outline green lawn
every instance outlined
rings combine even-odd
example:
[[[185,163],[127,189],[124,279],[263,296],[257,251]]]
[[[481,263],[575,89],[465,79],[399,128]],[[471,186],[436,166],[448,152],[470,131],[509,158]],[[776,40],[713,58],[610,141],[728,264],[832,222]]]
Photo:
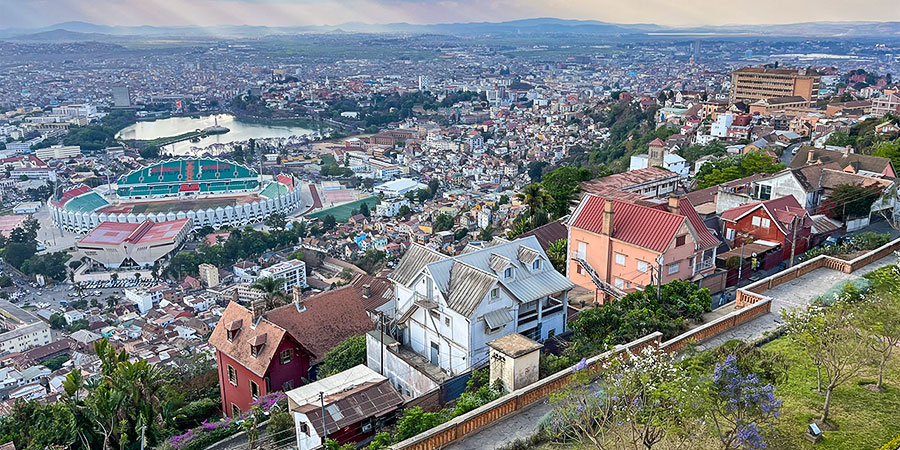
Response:
[[[360,205],[364,202],[368,204],[370,211],[374,212],[378,201],[376,197],[372,196],[367,198],[354,201],[330,208],[317,211],[307,216],[311,218],[321,218],[329,214],[334,216],[337,222],[347,222],[351,216],[352,211],[355,209],[359,209]]]
[[[779,338],[764,346],[766,350],[778,352],[786,356],[790,365],[788,380],[776,388],[776,396],[783,400],[782,415],[777,426],[784,441],[773,448],[796,449],[876,450],[894,437],[900,432],[900,359],[895,352],[893,359],[889,361],[884,374],[886,393],[880,394],[871,392],[859,384],[860,380],[874,381],[878,373],[874,369],[865,371],[861,376],[835,389],[829,420],[838,425],[839,429],[835,431],[826,431],[823,441],[815,445],[805,440],[803,436],[806,426],[821,415],[824,397],[815,393],[816,381],[816,371],[803,356],[798,346],[785,338]]]

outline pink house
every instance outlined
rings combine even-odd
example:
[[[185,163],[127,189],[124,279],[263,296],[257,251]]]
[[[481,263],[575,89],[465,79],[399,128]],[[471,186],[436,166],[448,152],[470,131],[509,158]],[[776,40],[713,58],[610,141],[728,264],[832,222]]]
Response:
[[[595,293],[595,303],[602,303],[658,282],[666,283],[673,280],[692,280],[714,292],[721,290],[722,277],[714,277],[716,248],[720,242],[705,226],[688,200],[672,196],[667,203],[655,203],[647,201],[630,202],[603,198],[595,195],[585,195],[569,221],[567,277],[573,282]]]

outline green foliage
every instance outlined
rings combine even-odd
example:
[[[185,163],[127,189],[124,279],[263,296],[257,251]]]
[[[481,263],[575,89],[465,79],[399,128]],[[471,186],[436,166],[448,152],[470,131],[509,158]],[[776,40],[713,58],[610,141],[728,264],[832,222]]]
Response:
[[[551,242],[546,252],[549,259],[555,270],[564,275],[566,274],[566,270],[568,247],[568,240],[564,238]]]
[[[70,257],[66,252],[55,252],[46,254],[34,255],[22,262],[20,268],[23,273],[31,275],[35,275],[39,274],[49,279],[60,281],[66,280],[66,262]]]
[[[855,185],[845,184],[839,186],[832,191],[823,203],[823,207],[827,215],[834,219],[842,222],[848,219],[868,216],[871,210],[872,204],[882,196],[881,190],[876,187],[866,187]]]
[[[366,450],[384,450],[388,448],[392,443],[392,438],[390,434],[386,432],[381,432],[374,435],[372,440]]]
[[[241,230],[232,230],[228,239],[224,242],[212,245],[201,245],[195,252],[179,252],[173,256],[167,269],[166,273],[174,276],[179,279],[187,275],[197,275],[199,264],[206,263],[219,267],[226,266],[239,260],[256,257],[267,251],[277,248],[296,244],[300,240],[300,230],[298,226],[288,230],[273,230],[269,233],[248,227]]]
[[[529,222],[530,230],[538,227],[547,223],[548,219],[548,207],[551,203],[553,199],[544,189],[540,183],[532,183],[524,187],[521,193],[516,194],[516,198],[528,207]]]
[[[892,142],[889,141],[881,143],[874,152],[874,156],[884,157],[890,159],[895,170],[899,170],[900,164],[900,139]]]
[[[6,275],[2,275],[4,276],[0,276],[0,288],[4,288],[8,287],[13,286],[14,282],[10,276]]]
[[[881,446],[878,450],[896,450],[900,449],[900,435],[898,435],[898,436]]]
[[[805,254],[805,258],[811,259],[820,255],[836,256],[854,253],[860,251],[874,250],[888,243],[891,239],[890,233],[863,232],[848,239],[839,244],[824,245],[810,249]]]
[[[64,363],[70,359],[69,355],[65,354],[58,356],[45,361],[43,364],[52,371],[56,371],[62,367]]]
[[[383,251],[377,250],[371,249],[365,251],[362,256],[355,260],[354,264],[365,271],[370,275],[374,275],[383,268],[386,261],[386,253]]]
[[[692,145],[681,149],[676,153],[692,164],[703,156],[713,155],[711,156],[723,156],[726,154],[726,150],[723,144],[719,141],[715,141],[705,146],[701,145]]]
[[[454,218],[450,215],[445,213],[441,213],[435,218],[433,226],[434,232],[437,232],[449,230],[453,227],[454,223]]]
[[[761,151],[729,157],[722,160],[708,162],[702,165],[696,176],[699,182],[698,189],[716,185],[758,173],[775,173],[785,168],[784,164],[779,163],[771,156]]]
[[[63,141],[64,145],[75,145],[80,146],[82,150],[95,151],[100,150],[115,144],[115,134],[124,128],[135,122],[134,112],[127,110],[120,110],[111,112],[102,118],[99,124],[95,124],[79,127],[71,127],[67,135]]]
[[[279,441],[288,439],[288,430],[292,431],[289,436],[294,436],[294,421],[287,409],[278,407],[270,410],[270,417],[266,431],[267,435],[272,436]]]
[[[700,320],[703,313],[710,311],[712,300],[708,290],[688,281],[675,280],[662,286],[660,298],[656,297],[656,290],[651,287],[642,291],[635,291],[618,300],[590,309],[582,310],[571,326],[575,345],[588,351],[588,355],[595,354],[594,350],[603,349],[609,345],[623,344],[659,330],[665,339],[671,338],[686,330],[685,320]]]
[[[432,412],[426,412],[420,407],[412,407],[404,410],[397,422],[395,433],[395,441],[400,442],[439,425],[446,421],[444,411]]]
[[[26,450],[42,450],[54,445],[61,445],[66,446],[77,445],[76,438],[77,421],[67,404],[59,403],[45,406],[36,401],[25,402],[20,400],[15,403],[10,414],[0,419],[0,442],[14,442],[17,449]]]
[[[365,335],[359,335],[347,339],[331,350],[327,353],[318,369],[318,378],[322,379],[349,369],[361,364],[365,364],[366,356],[366,340]]]
[[[546,172],[541,181],[541,185],[550,197],[550,200],[547,208],[553,219],[569,214],[570,204],[580,190],[580,183],[591,179],[591,173],[588,169],[572,167],[562,167]]]

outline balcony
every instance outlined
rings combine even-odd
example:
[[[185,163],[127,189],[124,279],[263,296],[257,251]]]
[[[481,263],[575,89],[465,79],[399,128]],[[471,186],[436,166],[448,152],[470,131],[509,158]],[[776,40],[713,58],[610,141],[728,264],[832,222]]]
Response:
[[[713,258],[709,258],[701,261],[697,268],[699,272],[713,267],[714,265],[714,260]]]

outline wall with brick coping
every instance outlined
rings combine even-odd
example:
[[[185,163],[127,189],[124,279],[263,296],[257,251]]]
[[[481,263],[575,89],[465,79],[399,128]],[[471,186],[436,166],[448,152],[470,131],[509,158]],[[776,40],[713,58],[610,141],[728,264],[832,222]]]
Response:
[[[736,297],[736,306],[740,308],[751,305],[766,298],[760,294],[774,287],[802,276],[819,268],[825,268],[849,274],[881,259],[900,249],[900,238],[895,240],[852,260],[847,261],[831,256],[821,255],[790,268],[748,285],[738,290]]]
[[[665,352],[678,352],[691,342],[700,342],[771,311],[772,299],[760,294],[767,290],[820,268],[825,268],[850,273],[889,255],[900,248],[900,238],[848,262],[834,257],[822,255],[737,290],[736,305],[739,309],[720,318],[684,333],[668,341],[660,342],[661,333],[656,332],[589,359],[587,369],[590,374],[598,373],[604,362],[615,356],[627,355],[626,350],[636,354],[649,345],[655,345]],[[551,393],[570,383],[573,372],[570,368],[556,373],[531,385],[508,394],[490,403],[429,430],[392,446],[392,450],[431,450],[448,444],[488,426],[492,423],[547,397]]]

